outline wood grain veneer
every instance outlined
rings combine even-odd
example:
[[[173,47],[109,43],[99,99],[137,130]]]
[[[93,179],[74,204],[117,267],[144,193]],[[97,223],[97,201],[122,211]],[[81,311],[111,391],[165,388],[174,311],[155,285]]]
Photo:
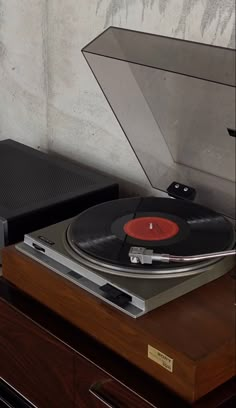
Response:
[[[11,385],[26,398],[40,408],[64,408],[73,406],[73,370],[74,366],[73,355],[69,349],[64,349],[63,344],[52,337],[50,339],[46,332],[39,329],[36,325],[32,325],[29,319],[16,313],[13,308],[9,308],[8,304],[0,299],[0,327],[1,325],[0,340],[1,359],[0,366],[0,378],[4,378],[7,383]],[[4,349],[4,357],[2,354]],[[60,394],[60,399],[57,398]]]
[[[209,392],[235,375],[235,282],[229,274],[135,320],[125,315],[94,297],[26,256],[20,253],[13,247],[8,247],[3,250],[3,276],[23,291],[27,293],[123,357],[166,385],[186,400],[192,402]],[[147,353],[148,344],[174,359],[173,372],[169,372],[148,358]]]
[[[16,340],[14,336],[15,326],[25,327],[23,336],[30,345],[31,349],[38,344],[38,336],[45,340],[40,344],[42,349],[50,344],[60,343],[60,349],[65,356],[71,351],[73,355],[75,369],[74,374],[68,373],[68,378],[74,378],[74,394],[77,406],[98,406],[104,406],[89,391],[90,387],[106,401],[112,402],[114,406],[127,407],[149,407],[148,400],[154,408],[186,408],[190,405],[169,391],[157,381],[88,335],[30,296],[26,294],[4,279],[0,277],[0,308],[2,302],[6,302],[2,324],[0,312],[0,348],[1,374],[5,381],[9,374],[9,356],[5,349],[14,350],[16,360],[21,359],[22,364],[18,364],[17,375],[15,379],[17,383],[11,377],[11,384],[22,391],[22,385],[26,395],[42,396],[42,383],[34,380],[39,377],[39,372],[33,372],[27,367],[28,356],[24,354],[24,348],[19,344],[15,347]],[[236,396],[236,377],[235,377],[191,405],[192,408],[233,408]],[[41,363],[37,362],[37,367],[43,371],[45,381],[45,365],[51,365],[52,361],[49,354],[41,353]],[[65,389],[61,386],[58,394],[50,393],[50,406],[54,406],[56,400],[63,401],[65,396],[61,397]],[[60,372],[54,377],[51,370],[46,374],[48,386],[54,389]],[[40,403],[43,408],[44,401],[48,407],[48,393],[46,399]],[[3,391],[0,381],[0,393]],[[22,321],[26,322],[22,326]],[[22,383],[24,377],[26,381]]]

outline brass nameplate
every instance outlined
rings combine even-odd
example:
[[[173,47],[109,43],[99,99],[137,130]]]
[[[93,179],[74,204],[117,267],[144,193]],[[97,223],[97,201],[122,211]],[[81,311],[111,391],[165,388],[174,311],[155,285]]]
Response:
[[[149,358],[167,370],[171,372],[173,372],[173,362],[174,360],[165,354],[149,345],[148,346],[148,358]]]

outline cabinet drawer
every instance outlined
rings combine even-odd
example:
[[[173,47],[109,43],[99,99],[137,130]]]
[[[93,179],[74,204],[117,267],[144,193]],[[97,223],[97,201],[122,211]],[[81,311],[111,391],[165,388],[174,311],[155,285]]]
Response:
[[[56,339],[6,303],[0,299],[0,377],[1,377],[27,399],[40,408],[69,408],[74,406],[73,393],[73,379],[74,357],[72,352]]]
[[[76,387],[76,408],[148,408],[154,407],[119,382],[114,379],[90,362],[80,357],[76,357],[76,379],[75,383]]]

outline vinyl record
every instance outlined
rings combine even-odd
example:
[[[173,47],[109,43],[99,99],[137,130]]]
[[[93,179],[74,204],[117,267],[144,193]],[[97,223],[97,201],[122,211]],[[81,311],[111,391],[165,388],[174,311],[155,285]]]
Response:
[[[95,259],[111,264],[127,267],[131,266],[129,252],[131,246],[141,246],[152,249],[156,252],[177,255],[195,255],[205,253],[222,251],[232,247],[234,240],[234,231],[230,222],[221,215],[205,207],[187,201],[164,198],[145,197],[147,198],[135,198],[121,199],[103,203],[89,209],[80,214],[69,227],[67,234],[68,242],[74,250],[82,251]],[[156,269],[159,264],[163,268],[171,268],[173,264],[156,263],[152,265],[145,265],[150,269]],[[136,268],[143,267],[137,263]]]

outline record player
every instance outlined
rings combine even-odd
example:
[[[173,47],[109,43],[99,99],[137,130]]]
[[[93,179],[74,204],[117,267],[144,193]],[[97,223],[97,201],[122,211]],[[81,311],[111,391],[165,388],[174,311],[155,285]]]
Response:
[[[122,128],[154,191],[156,197],[142,197],[124,198],[91,207],[76,217],[26,235],[23,243],[16,246],[19,250],[106,302],[135,318],[221,276],[231,270],[235,264],[235,144],[236,129],[235,118],[235,50],[111,27],[82,49],[87,61],[111,108]]]

